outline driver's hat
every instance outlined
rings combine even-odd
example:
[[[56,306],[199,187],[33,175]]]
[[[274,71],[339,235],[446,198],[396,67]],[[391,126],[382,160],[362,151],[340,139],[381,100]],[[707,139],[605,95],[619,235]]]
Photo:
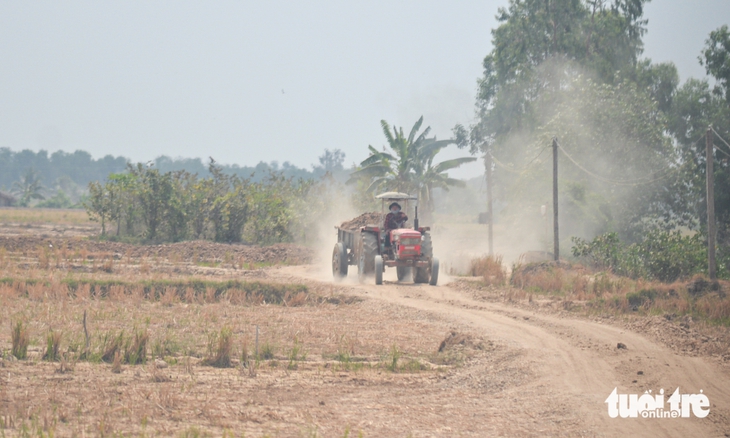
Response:
[[[390,210],[395,206],[396,206],[400,209],[402,209],[402,207],[397,202],[393,202],[392,205],[391,203],[388,209]]]

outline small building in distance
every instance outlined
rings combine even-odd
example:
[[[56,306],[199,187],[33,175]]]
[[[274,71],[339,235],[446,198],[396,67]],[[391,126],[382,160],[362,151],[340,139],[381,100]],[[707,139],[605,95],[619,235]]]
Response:
[[[16,203],[16,198],[10,194],[2,191],[0,191],[0,207],[5,207],[14,206]]]

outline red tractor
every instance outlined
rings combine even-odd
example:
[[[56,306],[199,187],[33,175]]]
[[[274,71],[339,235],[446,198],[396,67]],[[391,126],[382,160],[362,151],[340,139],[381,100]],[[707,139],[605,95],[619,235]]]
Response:
[[[363,283],[368,276],[374,275],[376,284],[382,284],[385,267],[396,267],[398,281],[406,281],[412,278],[415,283],[426,283],[437,285],[440,262],[433,255],[433,250],[429,227],[419,227],[418,218],[418,208],[415,204],[415,215],[412,228],[405,228],[405,224],[401,224],[401,228],[386,231],[384,225],[386,204],[392,202],[405,203],[405,211],[408,211],[409,202],[416,202],[417,198],[404,193],[388,192],[375,197],[383,202],[379,223],[366,225],[354,230],[337,227],[338,241],[333,250],[332,268],[335,279],[339,280],[347,276],[349,265],[358,265],[358,278]]]

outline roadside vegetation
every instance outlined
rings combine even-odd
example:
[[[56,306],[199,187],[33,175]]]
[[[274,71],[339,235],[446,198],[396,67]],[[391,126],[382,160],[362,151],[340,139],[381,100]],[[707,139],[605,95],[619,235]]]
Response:
[[[582,311],[588,313],[598,313],[665,316],[668,320],[690,316],[696,321],[714,325],[730,327],[730,281],[711,281],[705,276],[698,274],[692,276],[674,277],[668,281],[642,277],[617,276],[611,269],[596,269],[574,262],[547,262],[523,264],[517,261],[509,271],[498,257],[483,256],[472,260],[469,275],[481,278],[482,285],[510,300],[532,301],[538,299],[556,300],[563,303],[563,310]],[[661,275],[664,267],[660,265],[657,274]]]

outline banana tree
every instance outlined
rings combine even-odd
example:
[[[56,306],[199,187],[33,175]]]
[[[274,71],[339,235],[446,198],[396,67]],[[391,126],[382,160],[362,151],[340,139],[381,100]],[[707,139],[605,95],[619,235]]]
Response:
[[[476,159],[472,157],[464,157],[433,164],[434,158],[442,149],[455,142],[451,139],[438,140],[434,137],[428,137],[430,127],[426,128],[419,134],[424,118],[420,117],[406,137],[402,128],[391,127],[385,120],[381,120],[381,125],[389,147],[380,152],[372,146],[368,146],[370,154],[351,175],[350,184],[362,179],[370,181],[367,192],[391,190],[418,194],[422,205],[426,207],[425,213],[431,213],[434,209],[432,190],[438,187],[448,190],[450,186],[463,185],[461,181],[448,177],[446,171]]]
[[[433,163],[435,157],[442,149],[451,144],[455,143],[453,139],[439,141],[434,138],[426,140],[419,151],[419,159],[416,161],[417,165],[414,169],[415,176],[414,180],[418,182],[418,195],[420,200],[420,204],[425,208],[424,213],[429,214],[433,212],[435,208],[433,197],[433,189],[440,188],[448,192],[450,187],[462,187],[465,185],[464,181],[450,177],[446,171],[457,168],[464,164],[475,161],[476,157],[462,157],[444,161],[436,164]],[[428,215],[423,218],[427,219]]]

